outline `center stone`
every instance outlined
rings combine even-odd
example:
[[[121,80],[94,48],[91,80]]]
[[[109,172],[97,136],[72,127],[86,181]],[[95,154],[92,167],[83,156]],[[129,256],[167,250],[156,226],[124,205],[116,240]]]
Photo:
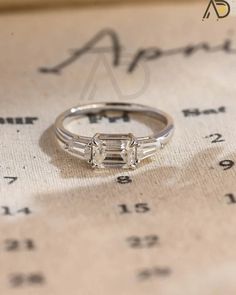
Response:
[[[137,153],[137,143],[135,137],[131,134],[96,134],[93,138],[90,147],[90,151],[89,162],[93,165],[91,166],[101,168],[108,167],[134,168],[138,162]]]

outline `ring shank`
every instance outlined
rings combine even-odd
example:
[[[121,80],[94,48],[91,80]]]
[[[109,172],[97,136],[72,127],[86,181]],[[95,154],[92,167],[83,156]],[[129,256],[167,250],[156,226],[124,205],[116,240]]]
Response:
[[[63,113],[56,119],[55,124],[55,129],[57,137],[60,142],[66,146],[67,151],[72,153],[73,155],[77,154],[78,157],[84,158],[84,150],[87,144],[91,141],[91,137],[82,136],[73,133],[66,129],[66,126],[64,126],[65,120],[69,118],[74,119],[74,118],[78,119],[85,116],[89,114],[98,114],[105,111],[123,111],[133,113],[139,113],[143,116],[151,117],[164,124],[164,126],[161,130],[157,130],[154,134],[142,137],[137,137],[138,144],[143,146],[144,151],[146,148],[146,153],[143,158],[147,157],[154,153],[157,149],[162,147],[169,141],[173,134],[174,130],[173,120],[169,115],[164,112],[157,109],[139,104],[128,103],[112,102],[103,102],[91,104],[81,105],[72,108]]]

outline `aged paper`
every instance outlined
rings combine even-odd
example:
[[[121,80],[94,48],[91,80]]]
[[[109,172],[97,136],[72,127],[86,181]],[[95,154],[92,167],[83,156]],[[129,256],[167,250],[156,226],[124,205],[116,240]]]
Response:
[[[163,5],[131,6],[99,9],[67,10],[1,15],[0,22],[1,49],[0,66],[1,70],[0,103],[1,142],[0,165],[0,271],[0,294],[101,295],[159,294],[164,295],[233,295],[236,291],[235,275],[236,271],[236,212],[235,153],[236,85],[235,81],[236,53],[235,18],[231,16],[217,21],[213,13],[208,20],[201,21],[206,7],[202,4]],[[68,155],[58,147],[54,139],[52,126],[57,115],[70,107],[78,104],[98,101],[125,101],[145,104],[159,108],[171,114],[175,120],[176,131],[172,141],[152,159],[143,162],[136,171],[111,170],[93,171],[83,162]],[[86,118],[73,127],[89,135],[100,130],[117,132],[129,130],[136,134],[149,132],[152,126],[135,118],[128,122],[118,117],[113,123],[103,117],[92,123]]]

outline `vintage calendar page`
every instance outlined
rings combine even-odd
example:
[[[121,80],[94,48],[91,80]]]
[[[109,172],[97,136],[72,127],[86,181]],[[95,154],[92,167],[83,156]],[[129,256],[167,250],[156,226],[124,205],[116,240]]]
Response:
[[[0,60],[0,125],[1,135],[0,148],[0,294],[55,295],[131,295],[157,295],[232,295],[236,293],[236,153],[235,130],[236,110],[236,18],[232,15],[218,20],[213,12],[208,19],[202,20],[207,3],[190,3],[177,4],[112,6],[100,8],[55,10],[0,14],[1,55]],[[143,162],[136,170],[92,170],[86,163],[67,154],[59,148],[54,139],[53,124],[58,114],[79,103],[110,101],[141,103],[162,109],[173,116],[176,130],[172,141],[151,159]],[[131,115],[121,113],[87,117],[70,127],[85,135],[91,135],[98,131],[117,132],[129,130],[138,136],[150,133],[154,123]]]

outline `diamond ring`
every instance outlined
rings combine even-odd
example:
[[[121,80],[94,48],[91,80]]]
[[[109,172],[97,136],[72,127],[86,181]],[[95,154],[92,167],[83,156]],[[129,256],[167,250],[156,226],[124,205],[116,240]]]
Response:
[[[157,109],[139,104],[125,103],[104,102],[77,106],[70,109],[60,115],[55,122],[55,133],[59,143],[62,148],[69,153],[75,156],[85,160],[93,167],[100,168],[110,167],[135,168],[140,161],[155,154],[160,149],[169,141],[173,134],[174,130],[173,120],[169,115]],[[68,125],[71,121],[80,119],[87,116],[96,115],[109,111],[114,112],[121,112],[134,113],[152,118],[163,125],[162,129],[157,130],[152,134],[147,136],[137,137],[130,133],[115,133],[113,134],[97,133],[92,137],[78,135],[68,130]]]

